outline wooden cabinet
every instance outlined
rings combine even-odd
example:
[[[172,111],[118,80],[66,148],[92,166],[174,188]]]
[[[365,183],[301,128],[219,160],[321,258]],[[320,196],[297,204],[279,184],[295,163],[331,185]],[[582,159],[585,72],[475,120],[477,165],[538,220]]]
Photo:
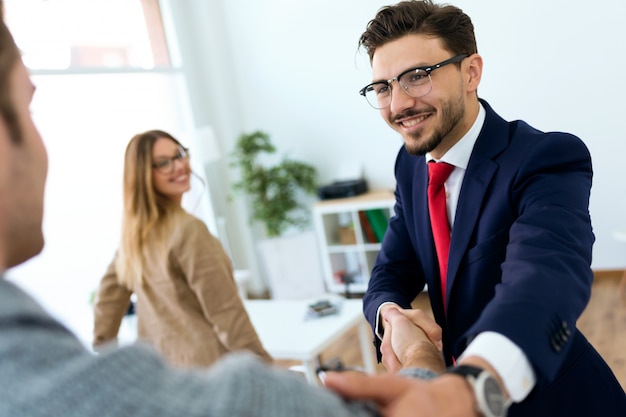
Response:
[[[373,191],[354,197],[319,201],[313,208],[313,215],[315,228],[320,249],[321,260],[325,283],[328,291],[335,293],[364,293],[367,288],[371,270],[381,247],[381,241],[389,219],[393,214],[395,200],[393,192],[386,191]]]

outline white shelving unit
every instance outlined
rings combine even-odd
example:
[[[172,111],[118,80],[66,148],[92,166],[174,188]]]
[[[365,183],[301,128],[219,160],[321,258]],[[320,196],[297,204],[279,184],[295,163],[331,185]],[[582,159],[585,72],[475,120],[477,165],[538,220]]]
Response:
[[[355,197],[319,201],[314,205],[313,212],[314,224],[320,247],[320,253],[325,283],[328,291],[332,293],[345,293],[347,289],[351,293],[364,293],[367,288],[371,270],[381,246],[381,242],[374,242],[369,238],[361,218],[360,212],[379,209],[384,215],[387,221],[392,216],[395,199],[393,193],[385,190],[368,192]],[[351,281],[346,289],[346,281]]]

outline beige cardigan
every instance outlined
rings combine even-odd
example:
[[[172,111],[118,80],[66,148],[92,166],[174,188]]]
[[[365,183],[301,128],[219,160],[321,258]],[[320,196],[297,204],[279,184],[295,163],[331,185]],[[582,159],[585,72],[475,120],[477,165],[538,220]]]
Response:
[[[152,345],[173,364],[180,367],[207,367],[227,352],[245,350],[255,353],[268,361],[272,360],[262,345],[244,307],[234,280],[231,262],[220,243],[201,220],[185,212],[178,233],[174,233],[167,264],[167,272],[143,277],[143,283],[132,291],[118,283],[114,258],[101,281],[94,309],[94,347],[115,340],[123,317],[128,308],[131,294],[136,293],[137,298],[136,309],[138,325],[138,338]]]

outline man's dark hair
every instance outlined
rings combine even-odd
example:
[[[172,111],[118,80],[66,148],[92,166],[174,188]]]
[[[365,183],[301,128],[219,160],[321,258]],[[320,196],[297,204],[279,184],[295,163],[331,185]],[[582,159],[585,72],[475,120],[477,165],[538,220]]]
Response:
[[[20,53],[9,30],[4,22],[4,3],[0,0],[0,116],[3,120],[6,126],[11,139],[15,142],[19,142],[21,137],[21,131],[15,106],[11,92],[12,91],[11,76],[16,64],[20,58]]]
[[[469,17],[460,9],[454,6],[442,4],[438,5],[429,0],[409,0],[381,8],[373,19],[367,24],[366,30],[359,39],[359,47],[363,47],[367,52],[371,61],[377,48],[389,42],[410,34],[421,34],[438,38],[442,41],[444,48],[450,51],[453,55],[464,54],[470,55],[477,52],[474,27]]]

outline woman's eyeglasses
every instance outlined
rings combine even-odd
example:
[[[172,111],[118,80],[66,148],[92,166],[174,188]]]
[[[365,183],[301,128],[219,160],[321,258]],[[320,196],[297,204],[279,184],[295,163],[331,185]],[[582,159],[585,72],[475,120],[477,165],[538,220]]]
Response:
[[[169,158],[160,158],[155,161],[151,166],[155,169],[160,173],[165,174],[171,174],[174,170],[174,165],[175,161],[179,161],[184,162],[188,160],[189,156],[189,148],[179,147],[177,153],[173,156]]]

